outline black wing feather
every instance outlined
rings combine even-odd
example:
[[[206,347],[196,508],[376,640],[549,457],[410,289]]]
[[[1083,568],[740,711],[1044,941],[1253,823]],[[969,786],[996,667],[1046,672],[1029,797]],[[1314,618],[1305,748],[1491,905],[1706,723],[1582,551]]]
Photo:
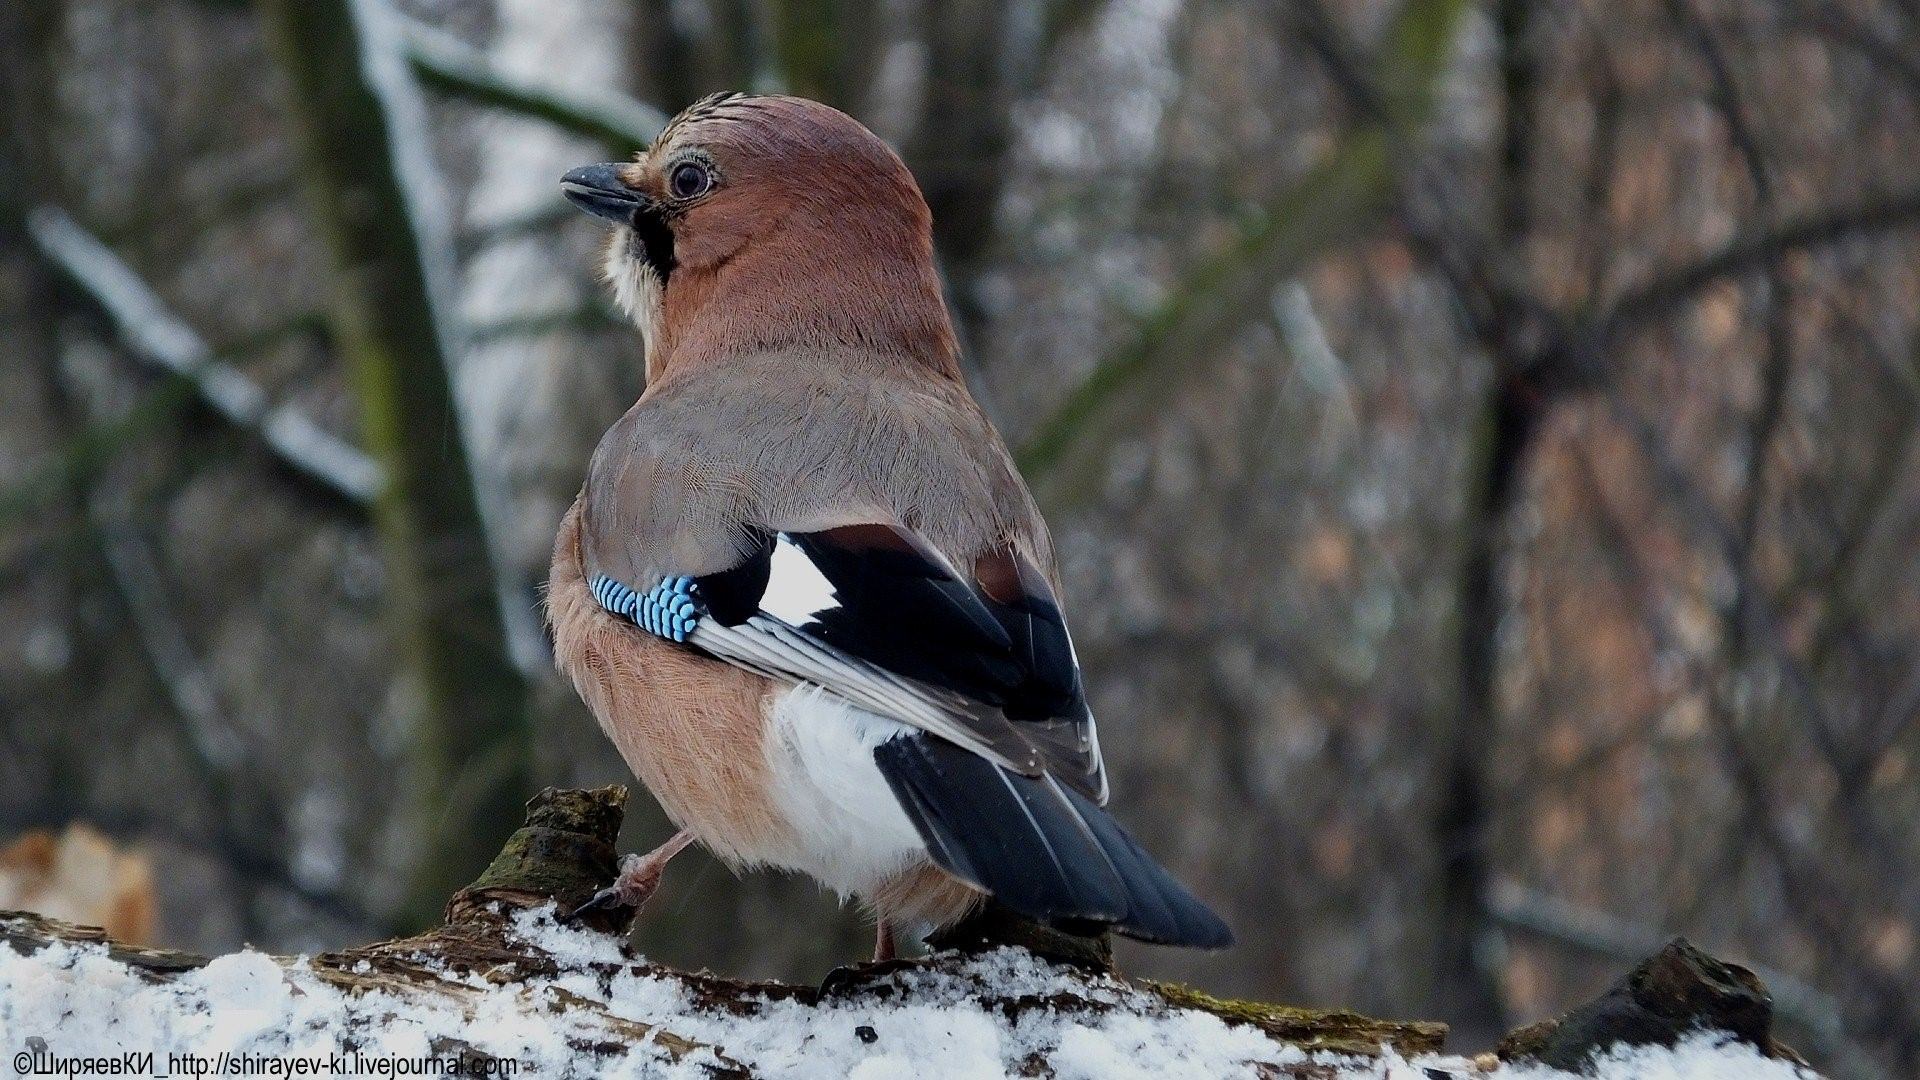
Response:
[[[937,864],[1025,916],[1053,924],[1098,923],[1143,940],[1194,947],[1222,948],[1232,940],[1226,925],[1155,862],[1102,808],[1105,785],[1091,718],[1062,613],[1040,569],[1012,549],[989,553],[964,573],[910,532],[882,525],[854,525],[810,533],[763,533],[736,567],[697,579],[701,599],[720,630],[697,629],[689,642],[758,671],[792,671],[922,729],[887,741],[873,751],[879,768]]]
[[[996,609],[1010,632],[1024,641],[1031,690],[1029,696],[1036,711],[1049,716],[1060,716],[1085,711],[1085,700],[1079,668],[1062,613],[1039,569],[1023,556],[1010,556],[1016,569],[1020,586],[1018,595]]]
[[[932,735],[916,734],[892,738],[875,749],[875,760],[937,861],[945,870],[987,891],[1011,910],[1046,923],[1085,921],[1110,924],[1122,934],[1163,944],[1207,948],[1224,948],[1233,938],[1225,924],[1147,855],[1105,811],[1080,794],[1041,777],[1022,777]]]
[[[866,544],[855,547],[845,542],[843,529],[789,536],[834,588],[840,607],[819,614],[802,628],[834,646],[900,674],[996,706],[1006,706],[1009,692],[1025,679],[1025,665],[1013,650],[1014,642],[999,619],[965,581],[959,579],[931,552]]]
[[[770,579],[773,544],[773,534],[757,533],[758,541],[741,563],[729,569],[697,578],[696,582],[702,601],[710,615],[725,626],[738,626],[758,612]]]

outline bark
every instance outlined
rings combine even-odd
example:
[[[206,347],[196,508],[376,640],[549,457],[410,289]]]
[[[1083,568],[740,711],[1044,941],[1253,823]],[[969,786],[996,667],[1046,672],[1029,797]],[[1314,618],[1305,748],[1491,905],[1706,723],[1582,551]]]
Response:
[[[517,817],[517,793],[527,789],[530,747],[527,690],[510,648],[507,622],[449,377],[448,344],[436,319],[434,289],[396,155],[430,148],[398,146],[375,64],[386,41],[367,46],[366,0],[259,0],[266,37],[285,75],[285,107],[298,144],[303,180],[333,267],[332,327],[360,406],[363,439],[388,476],[374,513],[388,576],[399,664],[412,685],[411,770],[403,789],[415,794],[419,839],[416,879],[401,917],[416,926],[428,916],[430,898],[444,896],[465,870],[486,858]]]
[[[1595,1056],[1614,1046],[1670,1045],[1703,1028],[1717,1030],[1758,1049],[1767,1056],[1805,1064],[1798,1054],[1772,1037],[1773,1004],[1765,987],[1749,969],[1717,960],[1678,937],[1642,963],[1604,994],[1560,1017],[1517,1030],[1502,1039],[1496,1052],[1501,1059],[1516,1062],[1535,1062],[1574,1073],[1586,1072]]]
[[[550,903],[569,910],[613,879],[617,864],[615,843],[624,814],[626,789],[616,786],[586,791],[547,789],[528,803],[524,826],[511,835],[482,875],[447,901],[444,922],[426,933],[313,956],[305,962],[329,984],[351,995],[383,993],[405,1001],[430,997],[477,1000],[476,975],[491,985],[509,985],[527,976],[553,974],[567,961],[539,951],[508,932],[514,911]],[[1137,982],[1172,1008],[1201,1010],[1307,1049],[1376,1057],[1387,1046],[1407,1056],[1438,1052],[1445,1039],[1444,1024],[1377,1020],[1346,1011],[1324,1011],[1218,998],[1182,985]],[[745,1016],[777,1003],[808,1006],[851,999],[893,1000],[914,993],[911,970],[952,963],[965,953],[957,951],[849,969],[822,988],[676,972],[628,955],[626,970],[681,980],[693,1007]],[[111,957],[163,982],[195,970],[209,961],[190,953],[134,947],[109,940],[104,932],[22,912],[0,912],[0,943],[28,955],[55,941],[104,943]],[[704,1049],[714,1052],[713,1076],[746,1077],[754,1073],[726,1055],[724,1046],[707,1047],[660,1027],[612,1016],[596,1003],[578,999],[566,1007],[589,1010],[611,1038],[574,1046],[584,1064],[595,1056],[616,1057],[638,1040],[650,1039],[678,1059]],[[980,994],[1010,1018],[1028,1010],[1096,1014],[1110,1006],[1077,994],[1001,995],[984,986]],[[1011,936],[1049,948],[1047,937],[999,919],[957,932],[961,948],[998,947]],[[599,931],[622,933],[633,913],[601,911],[582,920]],[[1307,1080],[1326,1075],[1324,1065],[1304,1064],[1268,1074],[1276,1080]],[[1103,970],[1107,959],[1087,952],[1083,942],[1074,948],[1077,965],[1090,972]],[[1030,1062],[1039,1075],[1051,1075],[1045,1062]],[[618,972],[595,970],[609,980]],[[529,1001],[528,1010],[548,1007]]]
[[[443,923],[424,933],[305,958],[276,958],[284,965],[304,962],[327,983],[351,995],[384,993],[402,1001],[433,999],[477,1004],[482,988],[560,972],[570,961],[547,954],[509,932],[515,911],[551,903],[570,910],[613,879],[627,790],[612,786],[593,790],[546,789],[527,804],[524,825],[510,836],[483,873],[446,902]],[[1597,1052],[1614,1045],[1671,1044],[1702,1028],[1723,1031],[1775,1058],[1801,1060],[1772,1036],[1772,1001],[1757,976],[1676,940],[1645,961],[1606,994],[1562,1017],[1513,1032],[1499,1043],[1500,1060],[1542,1063],[1586,1076]],[[967,950],[1017,944],[1089,973],[1112,974],[1110,956],[1100,944],[1033,927],[1003,913],[991,913],[945,934],[946,952],[840,970],[822,988],[673,971],[628,953],[617,971],[595,962],[594,975],[609,981],[623,971],[679,980],[692,1007],[748,1017],[775,1004],[808,1007],[851,1000],[895,1001],[915,994],[913,972],[955,963]],[[1406,1057],[1441,1052],[1448,1030],[1443,1023],[1375,1020],[1358,1014],[1222,999],[1185,986],[1134,980],[1172,1008],[1200,1010],[1308,1050],[1377,1057],[1387,1046]],[[205,966],[204,956],[114,943],[103,932],[23,912],[0,912],[0,943],[26,955],[55,942],[101,943],[112,958],[163,982]],[[581,1063],[620,1056],[635,1040],[651,1040],[676,1059],[711,1051],[709,1073],[719,1077],[755,1075],[720,1046],[705,1046],[668,1028],[613,1016],[596,1002],[573,998],[563,1007],[581,1010],[607,1037],[575,1044]],[[1039,997],[1003,995],[984,985],[979,995],[1012,1019],[1030,1009],[1096,1015],[1109,1005],[1069,992]],[[1491,1056],[1425,1071],[1454,1080],[1473,1080],[1497,1063]],[[600,910],[582,921],[597,931],[623,934],[634,913]],[[1277,1080],[1311,1080],[1328,1074],[1323,1064],[1304,1063],[1262,1074]],[[1027,1061],[1028,1075],[1052,1075],[1047,1061]],[[529,1000],[529,1011],[553,1006]]]

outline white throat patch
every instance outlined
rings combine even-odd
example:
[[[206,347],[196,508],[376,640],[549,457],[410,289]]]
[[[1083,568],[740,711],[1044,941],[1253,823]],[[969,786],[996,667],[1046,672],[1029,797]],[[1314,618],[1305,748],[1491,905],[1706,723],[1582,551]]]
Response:
[[[623,225],[616,228],[606,250],[603,262],[603,274],[613,289],[617,306],[640,328],[645,349],[651,364],[659,337],[663,285],[658,275],[646,261],[630,254],[635,241],[631,228]]]

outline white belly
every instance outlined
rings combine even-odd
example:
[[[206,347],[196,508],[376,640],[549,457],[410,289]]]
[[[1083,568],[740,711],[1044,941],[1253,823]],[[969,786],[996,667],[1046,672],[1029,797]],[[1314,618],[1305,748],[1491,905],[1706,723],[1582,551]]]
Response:
[[[786,868],[805,873],[842,895],[870,895],[879,883],[927,861],[928,851],[873,760],[873,748],[894,735],[912,730],[903,724],[869,713],[818,687],[801,684],[772,698],[765,749],[772,783],[772,801],[791,826],[795,840],[792,851],[775,861]]]

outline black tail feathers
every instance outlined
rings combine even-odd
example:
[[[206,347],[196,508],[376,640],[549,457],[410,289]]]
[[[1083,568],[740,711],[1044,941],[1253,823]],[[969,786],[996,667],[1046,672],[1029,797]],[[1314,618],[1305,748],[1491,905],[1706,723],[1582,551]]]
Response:
[[[1108,924],[1122,934],[1151,942],[1184,947],[1225,948],[1233,939],[1225,923],[1161,867],[1099,805],[1047,777],[1024,777],[932,735],[916,734],[897,736],[874,749],[877,764],[941,868],[985,890],[1011,910],[1045,923],[1084,921]]]

